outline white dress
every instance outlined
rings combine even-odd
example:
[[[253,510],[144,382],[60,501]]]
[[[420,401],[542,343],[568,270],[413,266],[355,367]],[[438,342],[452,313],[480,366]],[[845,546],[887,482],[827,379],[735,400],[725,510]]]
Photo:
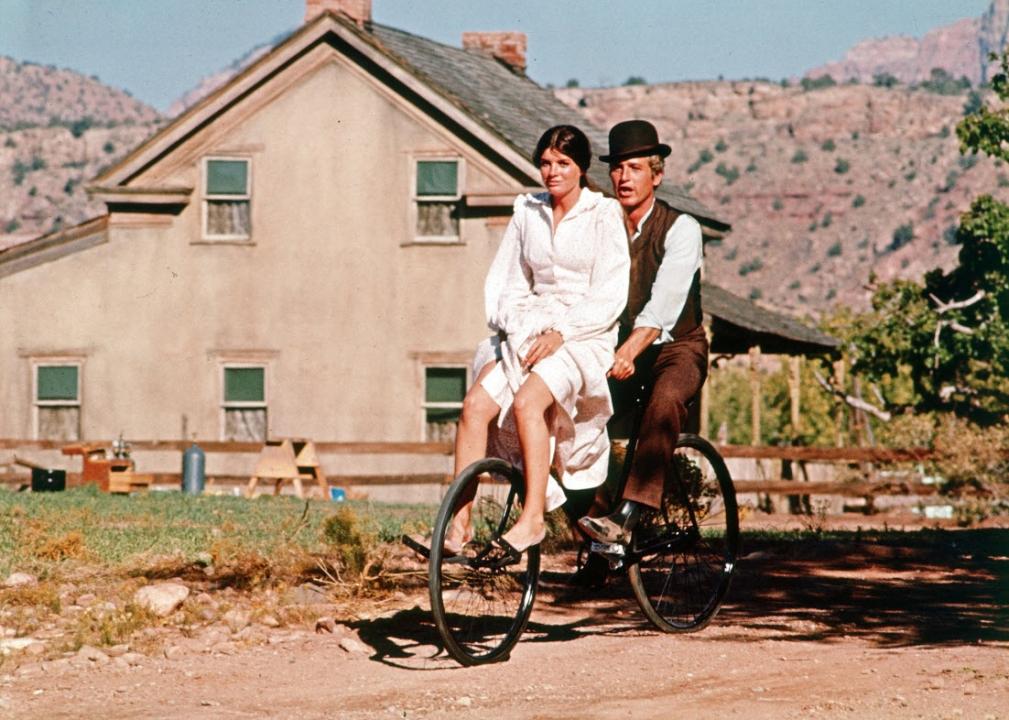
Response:
[[[554,230],[550,194],[522,195],[515,201],[514,212],[487,277],[484,294],[490,329],[505,333],[508,339],[490,338],[478,348],[474,363],[476,373],[495,358],[499,362],[481,384],[502,409],[496,431],[492,434],[490,451],[518,464],[521,460],[511,407],[515,393],[528,375],[519,362],[537,335],[549,329],[558,330],[565,341],[558,350],[531,369],[547,384],[558,406],[551,432],[554,443],[553,465],[565,487],[572,489],[595,488],[606,479],[610,442],[605,428],[613,410],[605,375],[612,365],[617,330],[616,322],[626,302],[630,267],[627,238],[620,204],[584,187],[577,202]]]

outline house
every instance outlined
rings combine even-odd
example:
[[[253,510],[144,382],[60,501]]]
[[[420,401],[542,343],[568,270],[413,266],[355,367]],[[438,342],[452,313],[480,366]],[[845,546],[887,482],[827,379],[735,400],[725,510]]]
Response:
[[[542,129],[558,123],[588,123],[525,76],[525,37],[517,33],[467,33],[458,49],[371,22],[369,0],[307,0],[305,25],[95,179],[88,191],[107,205],[108,214],[0,252],[0,437],[63,440],[112,437],[254,441],[285,435],[335,441],[435,441],[450,438],[467,384],[472,350],[484,334],[482,282],[518,193],[540,186],[539,175],[529,156]],[[833,340],[716,289],[715,348],[723,341],[719,332],[752,332],[799,351],[832,349]],[[722,237],[729,224],[676,188],[664,186],[661,193],[672,205],[699,218],[707,237]],[[596,149],[606,148],[605,132],[588,128]],[[606,170],[596,163],[594,179],[606,187]]]

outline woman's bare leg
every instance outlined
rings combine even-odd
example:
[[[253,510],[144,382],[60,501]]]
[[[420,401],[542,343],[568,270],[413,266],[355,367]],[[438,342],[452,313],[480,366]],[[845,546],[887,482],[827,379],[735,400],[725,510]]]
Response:
[[[521,514],[513,527],[505,534],[504,539],[516,548],[521,549],[539,543],[545,534],[545,517],[546,491],[550,466],[548,416],[555,403],[553,396],[545,382],[533,372],[525,381],[515,396],[514,409],[519,438],[521,443],[526,485],[526,492]]]
[[[458,476],[464,469],[474,462],[486,456],[489,426],[501,409],[479,383],[495,366],[496,362],[490,362],[483,367],[465,397],[456,436],[455,451],[454,476]],[[471,491],[464,495],[446,537],[446,546],[457,552],[472,537],[471,518],[472,503],[476,490],[475,483]]]

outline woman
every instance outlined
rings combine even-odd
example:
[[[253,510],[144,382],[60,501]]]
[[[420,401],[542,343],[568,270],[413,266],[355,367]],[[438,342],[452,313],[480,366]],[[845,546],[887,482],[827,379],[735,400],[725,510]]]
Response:
[[[498,429],[514,422],[526,484],[525,500],[518,520],[499,542],[504,551],[516,555],[545,537],[546,495],[551,464],[555,466],[567,489],[595,488],[605,480],[609,449],[606,422],[613,413],[605,376],[612,365],[617,319],[627,298],[629,263],[626,234],[619,204],[588,188],[586,173],[592,157],[587,137],[573,126],[562,125],[549,129],[539,140],[533,158],[540,171],[547,193],[520,196],[486,280],[485,296],[488,325],[499,334],[478,347],[475,364],[476,380],[466,396],[456,437],[455,475],[488,453],[488,437],[496,418]],[[469,504],[458,512],[446,540],[446,551],[458,553],[471,537]],[[551,437],[556,445],[551,457]]]

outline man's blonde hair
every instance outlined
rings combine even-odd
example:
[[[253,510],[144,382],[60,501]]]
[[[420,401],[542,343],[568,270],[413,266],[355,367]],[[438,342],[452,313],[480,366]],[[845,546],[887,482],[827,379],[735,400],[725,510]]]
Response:
[[[664,173],[664,167],[665,161],[663,157],[657,154],[648,156],[648,163],[653,175]]]

